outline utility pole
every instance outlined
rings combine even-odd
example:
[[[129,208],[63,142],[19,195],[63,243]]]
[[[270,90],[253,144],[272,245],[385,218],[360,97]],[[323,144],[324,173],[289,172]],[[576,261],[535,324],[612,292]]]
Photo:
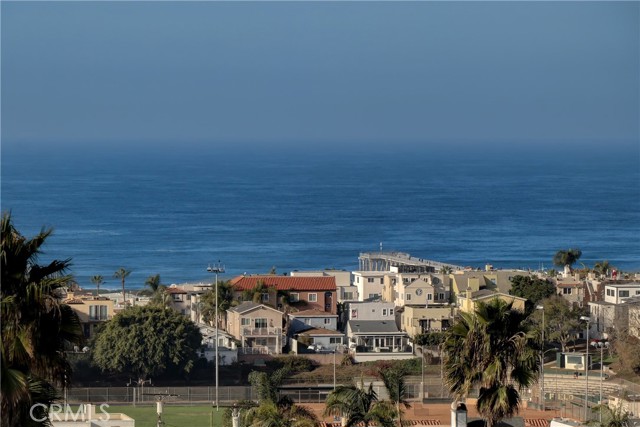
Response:
[[[215,397],[215,401],[216,411],[219,411],[219,365],[218,342],[218,330],[219,326],[218,321],[218,273],[224,273],[225,269],[220,263],[219,261],[215,266],[209,266],[207,269],[208,272],[215,274],[215,324],[216,322],[215,331]]]

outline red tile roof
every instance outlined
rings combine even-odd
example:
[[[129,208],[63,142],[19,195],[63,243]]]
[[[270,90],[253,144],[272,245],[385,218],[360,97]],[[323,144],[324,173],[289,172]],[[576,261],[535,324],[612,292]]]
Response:
[[[331,276],[303,277],[279,276],[268,275],[260,276],[238,276],[230,281],[236,290],[249,290],[255,288],[258,282],[260,281],[269,287],[274,287],[278,290],[295,291],[336,291],[336,286],[335,277]]]

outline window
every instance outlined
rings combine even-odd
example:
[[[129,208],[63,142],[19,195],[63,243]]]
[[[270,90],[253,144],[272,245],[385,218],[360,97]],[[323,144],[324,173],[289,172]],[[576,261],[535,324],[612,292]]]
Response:
[[[344,292],[343,295],[343,299],[348,300],[352,300],[353,298],[353,292]]]
[[[90,305],[89,318],[89,320],[107,320],[107,306],[105,305]]]
[[[443,300],[445,299],[445,295],[444,293],[440,293],[439,296],[438,300],[439,298],[439,300]]]
[[[331,323],[331,319],[327,318],[324,319],[324,324],[326,325]]]
[[[432,300],[432,294],[430,293],[428,294],[427,295],[427,300],[430,301]]]
[[[394,313],[394,309],[389,309],[389,314],[391,317]]]
[[[309,294],[308,295],[308,301],[311,302],[317,302],[317,294],[315,293],[311,293]]]
[[[385,308],[383,309],[382,310],[382,314],[383,316],[387,316],[388,312],[389,311]]]
[[[187,301],[190,301],[191,299],[191,294],[187,294]]]
[[[374,278],[368,278],[367,281],[369,283],[374,283]]]
[[[241,321],[241,325],[244,326],[249,326],[251,323],[251,319],[247,318],[242,318]]]
[[[375,293],[371,293],[373,294],[368,294],[368,299],[375,299],[379,297],[379,294]]]
[[[349,316],[353,319],[357,318],[358,317],[358,313],[357,309],[352,309],[351,312],[351,316]]]
[[[563,294],[568,295],[570,295],[572,293],[572,289],[570,288],[563,288]]]
[[[615,297],[616,293],[615,295],[615,289],[607,289],[607,296],[611,296]]]
[[[619,292],[619,297],[622,298],[629,297],[629,291],[627,290],[622,290],[620,291]]]
[[[298,302],[299,300],[299,293],[290,293],[290,302]]]
[[[269,300],[269,294],[265,292],[261,294],[261,301],[264,302],[268,302]]]
[[[267,319],[265,318],[259,318],[255,319],[254,327],[256,328],[266,328],[267,326]]]
[[[342,338],[340,337],[330,337],[330,344],[342,344]]]
[[[360,283],[360,277],[358,277],[360,276],[356,277],[356,282],[359,283]]]
[[[383,278],[380,278],[380,284],[383,284]]]
[[[409,301],[411,300],[411,294],[407,293],[405,297],[406,300]]]

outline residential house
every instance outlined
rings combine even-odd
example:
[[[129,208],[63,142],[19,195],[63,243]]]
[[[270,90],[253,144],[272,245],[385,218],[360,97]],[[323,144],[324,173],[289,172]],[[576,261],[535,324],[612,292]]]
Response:
[[[406,332],[410,337],[414,337],[419,334],[431,332],[438,332],[446,330],[452,325],[455,311],[455,307],[447,305],[412,306],[405,305],[400,315],[400,329]]]
[[[457,271],[450,275],[452,281],[451,286],[451,290],[454,295],[469,291],[474,292],[487,289],[496,291],[504,294],[508,294],[512,286],[511,279],[517,275],[526,276],[534,276],[530,272],[522,270],[496,270],[488,269],[484,271],[477,271],[471,270]]]
[[[336,331],[337,329],[337,323],[338,317],[337,315],[318,310],[307,310],[287,314],[289,318],[289,328],[292,334],[301,330],[311,328],[309,327],[319,328],[323,328]]]
[[[475,312],[476,306],[479,302],[487,303],[496,298],[500,299],[506,302],[511,303],[513,308],[524,312],[527,299],[490,290],[484,289],[483,290],[472,292],[466,292],[458,295],[458,303],[459,309],[463,312],[471,313]]]
[[[304,329],[295,334],[291,340],[291,350],[298,354],[302,354],[310,352],[330,352],[337,351],[344,343],[344,334],[335,330],[323,328],[309,327]]]
[[[597,301],[589,302],[590,320],[590,334],[595,338],[606,338],[615,331],[621,331],[628,333],[636,334],[638,329],[637,325],[639,321],[637,315],[637,308],[640,303],[640,283],[636,282],[624,283],[609,282],[604,284],[604,301]]]
[[[290,274],[291,277],[306,277],[325,276],[323,277],[331,276],[335,278],[337,290],[337,298],[338,302],[351,301],[357,300],[358,293],[357,292],[357,287],[354,286],[352,282],[352,276],[351,272],[343,270],[325,269],[327,270],[305,271],[292,271]]]
[[[260,297],[260,302],[281,310],[288,310],[283,301],[283,295],[288,293],[289,304],[293,311],[314,309],[337,314],[337,294],[335,277],[331,276],[294,277],[288,276],[264,275],[256,275],[235,277],[230,282],[234,290],[234,298],[242,299],[243,292],[251,291],[257,288],[259,284],[265,288]]]
[[[215,361],[216,339],[217,334],[218,351],[219,365],[229,365],[238,361],[238,352],[236,340],[232,335],[222,330],[218,330],[216,334],[216,328],[205,325],[200,325],[199,328],[202,335],[203,336],[202,347],[199,355],[209,361]]]
[[[114,314],[114,301],[106,297],[89,295],[77,295],[73,292],[68,292],[64,301],[78,316],[85,338],[93,338],[97,327],[102,323],[112,318]]]
[[[397,326],[396,321],[395,305],[391,302],[377,302],[350,302],[346,309],[347,327],[346,332],[348,339],[350,352],[356,362],[390,359],[401,359],[413,357],[413,350],[410,345],[407,333],[400,331]]]
[[[448,287],[449,278],[444,275],[433,274],[411,275],[416,277],[406,277],[406,274],[399,274],[395,287],[396,293],[395,305],[399,307],[406,305],[417,305],[426,306],[430,304],[448,304],[450,297],[450,290]]]
[[[347,334],[349,345],[349,352],[356,362],[361,362],[379,360],[388,360],[409,359],[414,357],[413,353],[413,349],[410,344],[408,335],[398,329],[395,320],[362,320],[357,319],[348,321],[347,326]]]
[[[227,310],[227,331],[241,343],[240,354],[281,354],[283,346],[286,344],[286,337],[283,333],[283,317],[284,313],[264,304],[248,301]]]
[[[560,280],[556,281],[556,292],[574,307],[583,307],[587,302],[585,290],[585,283],[581,280],[570,279]]]
[[[383,292],[384,288],[385,280],[390,280],[391,275],[395,277],[395,273],[387,271],[353,271],[353,283],[356,288],[358,293],[357,297],[357,301],[365,301],[378,299],[382,299]]]

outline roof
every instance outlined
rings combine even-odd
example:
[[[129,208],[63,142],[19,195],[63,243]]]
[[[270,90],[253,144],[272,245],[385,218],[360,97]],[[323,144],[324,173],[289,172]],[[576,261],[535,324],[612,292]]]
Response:
[[[397,327],[395,321],[389,321],[375,320],[371,321],[355,320],[350,320],[348,323],[350,330],[354,333],[362,333],[366,334],[371,333],[398,333],[400,332]]]
[[[168,287],[170,288],[166,288],[166,292],[170,294],[186,294],[189,293],[185,290],[181,288],[176,288]]]
[[[294,277],[288,276],[262,275],[254,276],[240,276],[236,277],[230,281],[235,290],[250,290],[256,287],[257,283],[261,282],[270,287],[274,287],[278,290],[283,291],[336,291],[336,284],[335,277],[331,276],[318,276],[312,277],[298,276]]]
[[[329,312],[325,312],[320,310],[313,309],[311,310],[306,310],[292,313],[288,313],[290,317],[336,317],[338,316]]]
[[[338,331],[326,329],[324,328],[311,328],[298,332],[298,334],[309,335],[317,336],[318,335],[326,335],[339,336],[343,336],[344,334]]]
[[[281,313],[280,311],[261,303],[257,303],[250,301],[241,303],[240,305],[231,308],[226,311],[237,312],[241,314],[246,312],[260,307],[271,310]]]

